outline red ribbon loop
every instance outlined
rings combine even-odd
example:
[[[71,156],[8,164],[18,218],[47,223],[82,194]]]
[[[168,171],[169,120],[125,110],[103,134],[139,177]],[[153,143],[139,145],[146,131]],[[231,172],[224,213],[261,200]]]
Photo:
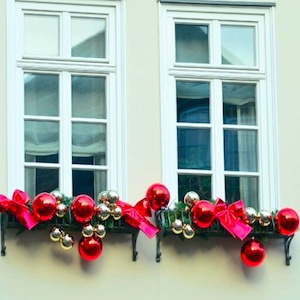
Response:
[[[244,205],[242,201],[243,200],[239,200],[227,206],[227,205],[222,199],[218,198],[216,201],[215,208],[216,217],[218,218],[221,224],[233,237],[237,237],[241,240],[244,240],[248,236],[252,229],[251,225],[246,224],[243,219],[244,215]]]
[[[138,228],[145,233],[148,237],[149,238],[151,238],[156,235],[156,234],[159,230],[144,217],[151,217],[152,215],[149,202],[147,199],[142,199],[134,206],[131,205],[122,201],[118,200],[116,204],[121,207],[122,211],[122,217],[124,218],[125,222],[135,228]]]
[[[12,200],[8,199],[5,195],[0,195],[0,212],[6,211],[11,214],[15,216],[18,221],[28,229],[32,229],[35,225],[39,223],[39,221],[29,210],[27,205],[26,205],[30,200],[29,196],[24,192],[20,190],[15,190],[12,197]]]

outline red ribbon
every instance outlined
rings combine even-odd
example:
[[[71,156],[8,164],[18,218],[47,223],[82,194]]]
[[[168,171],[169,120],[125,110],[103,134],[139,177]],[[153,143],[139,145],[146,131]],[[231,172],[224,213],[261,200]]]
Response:
[[[243,240],[248,236],[252,229],[252,227],[243,221],[244,213],[244,205],[241,199],[227,206],[227,205],[221,198],[217,198],[215,205],[215,210],[216,216],[219,220],[221,224],[228,232],[232,234],[233,237],[237,237],[241,240]]]
[[[122,211],[122,217],[124,218],[125,222],[135,228],[138,228],[145,233],[148,237],[149,238],[151,238],[156,235],[156,234],[159,230],[144,217],[151,217],[152,215],[150,206],[149,202],[146,198],[141,200],[134,206],[133,206],[127,203],[118,200],[116,204],[121,207]]]
[[[24,192],[20,190],[15,190],[12,197],[12,200],[8,199],[5,195],[0,195],[0,212],[6,211],[11,214],[15,216],[18,221],[28,229],[32,229],[35,225],[39,223],[39,221],[29,210],[27,205],[26,205],[30,200],[29,196]]]

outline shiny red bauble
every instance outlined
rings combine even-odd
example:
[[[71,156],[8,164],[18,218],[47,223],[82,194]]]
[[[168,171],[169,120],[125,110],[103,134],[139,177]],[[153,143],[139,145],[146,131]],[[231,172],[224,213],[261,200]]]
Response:
[[[95,205],[94,201],[91,197],[82,194],[75,197],[72,202],[71,207],[71,211],[76,221],[80,223],[85,223],[89,222],[92,218],[95,212]]]
[[[275,217],[275,222],[279,233],[286,236],[289,236],[293,234],[298,230],[299,226],[299,217],[296,211],[290,208],[284,208],[279,211],[278,212]]]
[[[167,207],[170,199],[170,194],[168,189],[164,185],[157,183],[155,183],[148,188],[146,193],[146,197],[148,200],[152,209],[158,211],[156,210],[160,210],[163,207]]]
[[[51,219],[55,215],[57,203],[55,197],[49,193],[44,192],[39,194],[34,198],[34,199],[32,203],[32,212],[39,220],[43,221],[47,221]]]
[[[263,261],[265,257],[265,250],[262,244],[258,241],[253,238],[253,239],[250,240],[244,243],[241,249],[241,258],[244,264],[249,267],[255,267],[261,264]]]
[[[78,250],[80,255],[84,260],[91,261],[96,259],[101,255],[102,251],[102,243],[101,239],[98,236],[94,235],[93,236],[87,237],[81,237],[80,242],[79,240]]]
[[[212,225],[215,219],[215,208],[212,203],[206,200],[200,200],[195,203],[191,210],[192,218],[193,222],[200,228],[207,228]]]

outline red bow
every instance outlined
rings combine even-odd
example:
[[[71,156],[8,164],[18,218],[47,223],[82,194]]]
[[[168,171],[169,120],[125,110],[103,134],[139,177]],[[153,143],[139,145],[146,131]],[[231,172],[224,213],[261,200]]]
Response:
[[[252,227],[247,224],[243,221],[244,213],[244,205],[241,199],[227,206],[227,205],[221,198],[217,198],[215,206],[215,210],[216,216],[219,220],[221,224],[228,232],[232,234],[233,237],[237,237],[241,240],[245,239],[251,231]]]
[[[152,238],[159,230],[144,217],[151,217],[152,215],[149,202],[146,198],[141,200],[134,206],[133,206],[127,203],[118,200],[116,204],[121,207],[122,211],[122,217],[124,218],[125,222],[132,226],[133,227],[138,228],[144,232],[149,238]]]
[[[12,197],[12,200],[8,199],[5,195],[0,195],[0,212],[6,211],[11,214],[15,216],[18,221],[25,226],[29,230],[33,228],[39,222],[37,218],[30,212],[27,205],[26,205],[30,200],[29,196],[25,193],[19,190],[15,190]]]

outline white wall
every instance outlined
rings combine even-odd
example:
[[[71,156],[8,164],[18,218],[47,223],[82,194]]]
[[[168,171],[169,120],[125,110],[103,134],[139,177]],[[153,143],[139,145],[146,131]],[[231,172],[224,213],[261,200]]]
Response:
[[[71,299],[125,299],[175,299],[242,299],[246,300],[261,299],[298,299],[300,291],[300,233],[296,234],[291,246],[292,261],[289,267],[285,266],[283,241],[269,241],[264,243],[267,255],[263,264],[259,268],[249,269],[242,265],[239,255],[242,242],[232,239],[219,239],[207,241],[196,238],[183,242],[174,236],[165,238],[162,247],[162,259],[160,263],[155,263],[155,239],[149,241],[141,232],[138,239],[138,258],[136,262],[131,261],[130,236],[111,234],[103,239],[104,247],[102,256],[96,261],[87,263],[80,260],[76,247],[69,251],[60,250],[59,245],[50,241],[47,232],[27,232],[17,237],[12,229],[7,232],[7,256],[0,259],[1,300],[28,299],[36,300]],[[158,5],[156,0],[127,0],[126,7],[127,78],[128,144],[128,199],[123,200],[133,203],[143,197],[148,186],[161,178],[159,89]],[[298,15],[300,4],[298,0],[278,0],[276,10],[276,26],[277,80],[279,125],[281,202],[283,206],[290,206],[300,212],[298,173],[300,169],[300,157],[298,149],[300,145],[299,120],[300,103],[299,96],[299,75],[300,63],[298,57],[300,50],[299,34],[300,20]],[[5,193],[5,111],[5,85],[1,79],[1,90],[0,130],[2,146],[0,148],[0,165],[1,171],[0,192]],[[4,1],[0,1],[0,32],[2,37],[4,33]],[[2,40],[0,46],[0,65],[4,66],[3,54],[5,50]],[[5,73],[1,66],[0,73],[2,79]],[[76,242],[81,235],[75,232]]]

